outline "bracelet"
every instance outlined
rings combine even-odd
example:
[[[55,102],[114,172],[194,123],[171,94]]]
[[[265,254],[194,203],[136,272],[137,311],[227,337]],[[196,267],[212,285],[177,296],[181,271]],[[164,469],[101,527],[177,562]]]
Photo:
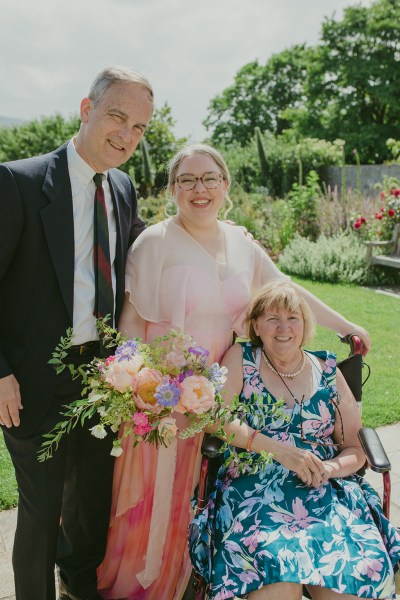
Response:
[[[260,433],[260,430],[254,430],[250,436],[247,443],[246,450],[248,452],[250,452],[251,446],[253,441],[256,436],[256,435]]]

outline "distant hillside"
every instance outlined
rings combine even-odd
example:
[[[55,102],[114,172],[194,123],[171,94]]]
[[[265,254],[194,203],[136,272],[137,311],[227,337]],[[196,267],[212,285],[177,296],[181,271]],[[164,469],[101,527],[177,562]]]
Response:
[[[0,127],[9,127],[17,125],[21,125],[28,122],[27,120],[23,119],[8,117],[6,117],[0,116]]]

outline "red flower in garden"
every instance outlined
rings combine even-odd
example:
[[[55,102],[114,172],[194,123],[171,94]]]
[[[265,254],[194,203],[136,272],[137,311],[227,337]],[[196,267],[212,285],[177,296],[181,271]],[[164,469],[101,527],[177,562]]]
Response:
[[[359,220],[361,224],[365,224],[366,222],[366,221],[365,217],[361,216]]]
[[[381,220],[382,220],[383,215],[382,214],[381,212],[376,212],[375,214],[375,218]]]
[[[362,224],[360,220],[356,220],[358,221],[355,221],[354,226],[355,229],[359,229],[360,228]]]
[[[393,191],[392,189],[392,194],[396,197],[400,195],[400,189],[394,189]]]
[[[396,213],[394,209],[389,209],[387,214],[388,214],[389,217],[391,217],[395,216]]]

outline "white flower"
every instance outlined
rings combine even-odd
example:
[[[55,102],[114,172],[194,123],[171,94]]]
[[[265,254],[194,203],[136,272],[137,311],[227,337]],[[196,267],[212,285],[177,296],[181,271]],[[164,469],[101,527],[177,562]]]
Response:
[[[114,446],[111,451],[110,454],[111,456],[118,457],[122,455],[123,451],[123,450],[121,446]]]
[[[99,424],[95,426],[91,428],[90,427],[91,434],[95,437],[99,439],[102,439],[106,437],[107,433],[103,425]]]
[[[98,414],[102,417],[105,417],[107,415],[107,411],[103,404],[101,407],[100,405],[97,409]]]

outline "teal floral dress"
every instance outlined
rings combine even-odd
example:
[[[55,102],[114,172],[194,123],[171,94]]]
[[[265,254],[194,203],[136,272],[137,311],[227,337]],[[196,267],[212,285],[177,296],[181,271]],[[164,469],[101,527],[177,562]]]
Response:
[[[318,488],[308,487],[292,472],[275,461],[256,474],[239,475],[235,468],[221,468],[206,508],[197,515],[189,526],[189,549],[194,568],[207,582],[208,597],[217,600],[246,596],[250,592],[275,582],[293,582],[325,587],[342,594],[352,594],[362,598],[395,598],[394,583],[394,569],[400,559],[400,535],[382,513],[378,495],[363,478],[357,475],[329,480]],[[250,426],[281,442],[310,450],[322,460],[332,459],[336,452],[336,447],[306,444],[303,439],[331,442],[334,426],[335,406],[331,399],[336,396],[336,360],[334,355],[323,351],[308,353],[325,360],[318,389],[302,407],[303,440],[300,429],[300,406],[296,403],[293,409],[286,409],[286,418],[272,418],[268,400],[276,401],[265,388],[254,360],[251,343],[243,343],[243,369],[244,385],[240,399],[246,403],[254,403],[254,396],[261,395],[266,399],[256,414],[250,414],[245,418]]]

